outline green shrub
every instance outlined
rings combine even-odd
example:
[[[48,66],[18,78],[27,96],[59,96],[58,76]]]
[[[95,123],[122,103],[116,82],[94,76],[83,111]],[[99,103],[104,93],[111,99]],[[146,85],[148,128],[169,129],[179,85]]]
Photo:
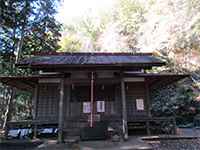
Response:
[[[151,98],[153,100],[151,109],[153,117],[154,116],[160,117],[163,116],[172,116],[176,117],[178,125],[179,124],[185,124],[189,123],[193,121],[193,117],[199,113],[200,113],[200,102],[195,100],[195,95],[190,87],[179,87],[174,85],[172,86],[168,86],[167,88],[163,89],[157,89],[152,91]]]

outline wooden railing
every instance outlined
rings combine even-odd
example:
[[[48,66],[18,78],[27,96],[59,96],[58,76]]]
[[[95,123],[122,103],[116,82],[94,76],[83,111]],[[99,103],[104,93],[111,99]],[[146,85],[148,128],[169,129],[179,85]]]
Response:
[[[23,120],[21,121],[10,121],[7,123],[7,127],[8,129],[11,128],[30,128],[34,126],[35,125],[41,126],[44,125],[49,125],[58,124],[58,121],[56,120]]]

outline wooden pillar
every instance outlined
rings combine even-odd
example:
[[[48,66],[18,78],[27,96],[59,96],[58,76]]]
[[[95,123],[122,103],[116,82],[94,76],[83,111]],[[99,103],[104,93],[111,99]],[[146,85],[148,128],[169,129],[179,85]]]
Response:
[[[71,96],[70,98],[71,88],[71,84],[68,84],[64,86],[66,86],[66,87],[64,95],[65,95],[64,108],[64,117],[63,115],[64,119],[64,124],[63,124],[66,128],[68,125],[69,123],[70,125],[70,120],[68,118],[70,117],[71,111],[70,104],[70,100]],[[65,81],[66,83],[66,80]]]
[[[145,79],[145,83],[146,97],[146,104],[147,114],[150,119],[151,116],[150,103],[149,90],[149,86],[147,81]],[[146,127],[147,135],[150,135],[151,134],[150,129],[150,123],[148,120],[146,123]]]
[[[150,111],[151,103],[150,102],[149,89],[150,91],[149,86],[146,80],[145,79],[145,83],[146,97],[146,102],[147,108],[146,106],[147,110],[147,113],[148,117],[151,117],[151,109]]]
[[[59,108],[59,114],[58,118],[59,116],[58,121],[58,143],[62,143],[63,141],[63,119],[64,121],[63,116],[64,116],[63,111],[64,96],[64,79],[63,77],[60,81],[60,93]]]
[[[177,133],[177,127],[176,122],[176,118],[174,117],[172,121],[173,123],[173,132],[172,130],[173,133],[172,134],[176,135]]]
[[[150,121],[148,119],[146,122],[146,127],[147,135],[150,135],[151,134],[150,129]]]
[[[90,120],[90,127],[93,127],[93,122],[94,122],[93,118],[95,117],[93,117],[94,111],[94,74],[92,71],[91,76],[91,93],[90,91],[91,96],[90,94],[91,100],[91,105],[90,103],[91,107]]]
[[[69,117],[70,115],[70,99],[71,85],[69,84],[67,85],[66,94],[66,116]]]
[[[35,86],[33,93],[33,119],[34,125],[33,134],[33,138],[37,138],[37,122],[36,124],[37,115],[38,101],[38,87],[40,86],[36,85]]]
[[[125,140],[129,139],[128,138],[128,131],[127,120],[127,116],[126,101],[125,87],[125,83],[123,77],[121,77],[121,92],[122,106],[122,123],[123,127],[122,125],[124,139]]]

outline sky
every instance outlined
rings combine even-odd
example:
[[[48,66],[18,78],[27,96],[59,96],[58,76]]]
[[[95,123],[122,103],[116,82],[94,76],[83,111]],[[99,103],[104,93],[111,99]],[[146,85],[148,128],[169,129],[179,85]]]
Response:
[[[110,11],[108,10],[112,9],[116,1],[117,0],[62,0],[60,5],[58,8],[58,13],[56,17],[58,21],[59,21],[64,24],[71,23],[77,20],[78,20],[78,18],[82,17],[85,15],[89,14],[94,16],[98,16],[100,14],[98,13],[105,12],[106,10]]]

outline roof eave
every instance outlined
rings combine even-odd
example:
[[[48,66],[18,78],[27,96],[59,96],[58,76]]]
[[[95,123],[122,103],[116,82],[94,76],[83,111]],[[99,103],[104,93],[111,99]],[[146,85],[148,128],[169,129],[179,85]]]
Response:
[[[143,69],[147,68],[158,67],[166,65],[166,63],[164,62],[161,62],[157,63],[126,63],[120,64],[122,63],[110,64],[70,64],[72,65],[64,64],[16,64],[17,67],[22,68],[28,68],[36,70],[48,69],[55,68],[61,68],[72,69],[81,68],[79,67],[84,68],[93,68],[95,67],[96,69],[104,67],[106,68],[113,67],[126,68],[126,67],[131,69],[131,67],[136,68],[136,67],[141,68],[145,68]]]

